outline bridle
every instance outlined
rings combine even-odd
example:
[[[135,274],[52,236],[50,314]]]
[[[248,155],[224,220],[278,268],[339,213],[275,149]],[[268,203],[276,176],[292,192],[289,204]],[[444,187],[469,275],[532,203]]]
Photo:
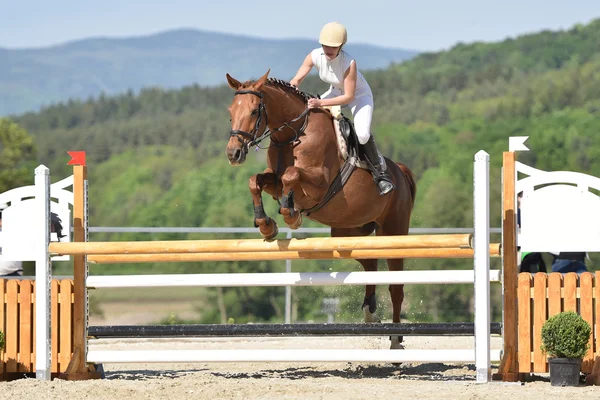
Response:
[[[254,127],[250,133],[242,130],[230,130],[230,137],[235,136],[241,144],[243,151],[247,154],[250,147],[258,144],[275,133],[287,127],[291,129],[295,132],[295,136],[290,140],[283,143],[277,143],[271,138],[272,142],[278,147],[282,147],[296,141],[300,135],[306,128],[308,121],[308,114],[310,110],[308,107],[297,117],[288,122],[284,122],[282,126],[272,131],[268,129],[268,119],[266,109],[263,101],[264,97],[262,93],[251,90],[239,90],[234,93],[237,95],[250,94],[259,97],[260,101],[258,109],[258,115]],[[298,121],[305,116],[304,122],[299,131],[290,125]],[[261,122],[264,116],[265,124],[265,129],[262,134],[258,135],[260,128]],[[248,139],[247,143],[244,142],[243,138]]]
[[[240,90],[235,92],[235,95],[247,94],[251,94],[256,96],[260,98],[260,102],[258,110],[258,115],[253,129],[250,133],[242,130],[230,130],[230,137],[235,136],[238,140],[245,148],[246,152],[248,147],[258,143],[256,138],[259,130],[262,119],[264,113],[265,121],[265,132],[267,125],[267,116],[263,100],[263,95],[262,93],[250,90]],[[244,140],[241,138],[244,137],[250,141],[245,145]],[[264,134],[259,136],[259,140]]]

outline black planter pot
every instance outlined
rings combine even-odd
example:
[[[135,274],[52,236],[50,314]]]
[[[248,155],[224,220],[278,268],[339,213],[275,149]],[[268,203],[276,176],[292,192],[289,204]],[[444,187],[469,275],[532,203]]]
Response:
[[[548,358],[551,386],[579,386],[580,381],[581,359],[569,358]]]

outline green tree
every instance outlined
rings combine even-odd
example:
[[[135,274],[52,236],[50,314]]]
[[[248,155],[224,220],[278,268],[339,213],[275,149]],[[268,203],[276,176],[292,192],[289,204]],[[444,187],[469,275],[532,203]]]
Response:
[[[25,130],[15,123],[8,119],[0,119],[0,193],[4,192],[10,189],[28,184],[32,184],[32,163],[35,153],[35,149],[33,140]]]

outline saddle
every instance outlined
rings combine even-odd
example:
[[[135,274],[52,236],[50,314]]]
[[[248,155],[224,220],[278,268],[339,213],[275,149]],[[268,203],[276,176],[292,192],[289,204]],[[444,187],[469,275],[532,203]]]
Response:
[[[301,211],[307,216],[317,211],[327,204],[343,187],[350,177],[356,167],[370,171],[371,170],[366,160],[366,156],[358,140],[353,123],[347,117],[342,114],[340,106],[327,106],[323,108],[328,110],[331,114],[337,139],[338,151],[344,161],[342,167],[329,187],[327,192],[321,202],[315,206],[307,210]],[[385,169],[385,161],[381,154],[379,154],[380,161]]]
[[[341,112],[341,106],[332,106],[330,107],[322,107],[331,112],[337,139],[338,150],[342,159],[362,169],[369,170],[370,169],[365,159],[364,151],[358,140],[353,122]]]
[[[368,164],[360,159],[360,155],[361,151],[358,139],[352,122],[342,114],[340,106],[327,106],[323,108],[328,110],[332,116],[338,147],[338,151],[344,161],[342,167],[330,185],[322,201],[313,207],[302,211],[307,217],[312,213],[317,211],[327,204],[344,186],[352,174],[356,167],[369,170]]]

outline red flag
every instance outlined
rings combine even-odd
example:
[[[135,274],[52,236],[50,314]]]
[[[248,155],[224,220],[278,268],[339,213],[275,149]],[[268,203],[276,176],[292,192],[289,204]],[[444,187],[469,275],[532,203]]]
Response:
[[[68,165],[80,165],[85,166],[86,164],[86,152],[84,151],[68,151],[67,153],[71,156],[71,160],[66,164]]]

